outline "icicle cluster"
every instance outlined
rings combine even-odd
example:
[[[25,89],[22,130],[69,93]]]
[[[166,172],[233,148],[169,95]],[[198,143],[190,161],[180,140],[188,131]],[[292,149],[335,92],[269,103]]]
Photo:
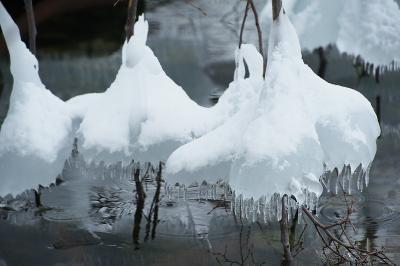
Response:
[[[360,164],[356,169],[352,170],[350,165],[345,165],[342,169],[340,173],[336,167],[333,171],[327,171],[321,176],[320,180],[325,192],[333,194],[340,194],[344,192],[347,194],[355,194],[363,191],[363,189],[367,187],[369,183],[369,178],[370,166],[365,168]]]

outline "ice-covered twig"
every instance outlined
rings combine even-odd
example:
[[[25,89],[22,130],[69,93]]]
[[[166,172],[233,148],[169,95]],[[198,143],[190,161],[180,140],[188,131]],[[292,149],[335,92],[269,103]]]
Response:
[[[284,253],[283,264],[288,266],[293,264],[293,257],[291,253],[291,251],[289,239],[289,235],[288,216],[288,207],[287,205],[288,201],[288,197],[285,193],[281,199],[282,203],[282,217],[280,221],[279,220],[280,225],[281,235],[281,240],[283,248]]]

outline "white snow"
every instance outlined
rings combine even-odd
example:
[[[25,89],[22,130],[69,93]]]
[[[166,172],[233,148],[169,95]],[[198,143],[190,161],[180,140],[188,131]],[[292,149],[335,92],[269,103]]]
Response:
[[[236,53],[237,68],[234,80],[215,107],[209,108],[200,106],[190,99],[183,89],[172,81],[164,72],[158,60],[146,43],[149,25],[142,15],[135,25],[135,35],[122,47],[122,63],[114,82],[104,93],[93,93],[74,97],[65,103],[52,94],[42,83],[38,74],[38,62],[21,40],[18,28],[2,5],[0,21],[11,56],[11,70],[14,80],[9,112],[0,132],[0,167],[2,175],[2,188],[0,193],[16,193],[40,183],[47,184],[51,182],[61,169],[63,161],[68,154],[74,136],[78,136],[82,145],[81,151],[91,159],[95,158],[109,160],[123,159],[148,160],[162,160],[168,158],[171,152],[181,145],[205,134],[233,115],[258,94],[262,85],[262,58],[254,46],[245,44]],[[244,59],[248,63],[250,78],[245,78]]]
[[[329,170],[349,163],[354,170],[360,163],[366,168],[373,159],[376,151],[376,139],[381,132],[375,114],[369,102],[360,94],[354,90],[330,84],[319,78],[302,60],[300,46],[296,32],[286,15],[281,13],[278,20],[272,24],[269,43],[268,65],[265,82],[259,97],[242,106],[241,110],[221,126],[207,134],[177,149],[166,162],[170,182],[180,181],[189,182],[194,181],[182,179],[178,172],[184,171],[193,172],[225,162],[232,162],[228,181],[236,193],[249,197],[271,196],[274,192],[292,194],[300,198],[304,188],[319,194],[322,189],[318,179],[323,173],[325,163]]]
[[[190,99],[181,87],[176,84],[166,75],[157,59],[150,48],[146,44],[148,25],[142,16],[135,25],[135,35],[123,46],[123,62],[114,82],[105,93],[91,96],[85,95],[73,98],[68,103],[77,114],[84,112],[78,132],[82,137],[84,149],[91,151],[94,156],[105,153],[110,154],[116,153],[128,156],[140,157],[139,153],[155,147],[159,156],[162,145],[167,145],[167,151],[160,153],[165,155],[158,159],[166,159],[169,154],[180,145],[200,136],[213,129],[237,111],[239,106],[245,103],[247,98],[252,98],[255,90],[246,88],[252,87],[252,83],[257,83],[257,78],[244,79],[244,63],[239,63],[238,68],[238,76],[216,106],[211,108],[207,108],[200,106]],[[243,61],[243,57],[250,61],[255,61],[256,68],[249,69],[252,77],[258,76],[258,82],[261,83],[262,69],[257,66],[262,65],[262,59],[253,45],[243,45],[242,53],[238,53],[238,61]]]
[[[311,0],[286,0],[283,4],[286,11],[292,21],[300,39],[303,48],[310,50],[320,47],[324,47],[330,44],[336,44],[339,51],[355,55],[359,55],[368,62],[378,65],[389,65],[393,60],[400,61],[400,9],[397,3],[393,0],[321,0],[317,1]],[[271,1],[269,0],[266,5],[261,14],[262,23],[266,26],[270,25],[272,18]]]
[[[0,161],[1,183],[0,194],[17,193],[27,188],[51,182],[60,170],[74,136],[78,136],[82,143],[83,151],[96,157],[111,158],[115,155],[138,159],[139,154],[151,151],[151,158],[158,160],[167,158],[174,149],[187,142],[170,156],[167,165],[171,181],[181,180],[182,172],[191,173],[205,169],[230,170],[229,181],[236,193],[249,197],[268,196],[275,192],[288,193],[298,195],[303,187],[318,193],[321,189],[318,179],[325,163],[329,169],[349,164],[354,168],[360,163],[366,168],[373,159],[376,151],[376,139],[380,133],[378,122],[370,104],[363,96],[354,90],[329,84],[317,77],[302,61],[300,45],[295,30],[285,14],[281,14],[279,20],[271,26],[267,72],[265,82],[262,77],[262,58],[253,45],[244,45],[236,51],[235,57],[237,65],[233,80],[216,105],[210,109],[200,106],[190,99],[183,89],[167,76],[153,52],[147,45],[148,24],[142,15],[135,25],[135,35],[123,45],[121,67],[112,85],[103,93],[82,95],[65,102],[54,96],[42,83],[38,74],[38,62],[21,40],[17,27],[0,2],[0,23],[10,52],[12,72],[14,83],[9,112],[0,132]],[[249,77],[245,78],[245,61],[249,71]],[[184,181],[191,182],[195,175],[189,176]]]
[[[53,95],[42,83],[38,74],[38,61],[21,40],[20,34],[17,26],[7,12],[0,2],[0,24],[9,50],[11,65],[10,69],[14,79],[9,111],[0,131],[0,155],[1,183],[0,195],[6,192],[19,192],[26,188],[35,186],[40,182],[47,182],[55,177],[45,176],[50,170],[52,174],[52,164],[58,164],[57,159],[60,151],[67,141],[71,128],[71,119],[65,103]],[[22,168],[28,164],[25,159],[29,157],[36,162],[31,165],[35,169],[28,170],[22,178]],[[49,168],[40,174],[36,172],[37,168]]]
[[[22,155],[31,154],[36,154],[44,160],[53,161],[57,158],[57,153],[69,132],[70,120],[64,104],[61,100],[53,95],[42,83],[38,74],[38,62],[34,55],[32,55],[21,40],[18,28],[4,8],[2,4],[0,6],[0,20],[3,33],[9,49],[11,65],[11,71],[14,81],[8,114],[2,126],[0,133],[0,154],[10,151],[15,151]]]

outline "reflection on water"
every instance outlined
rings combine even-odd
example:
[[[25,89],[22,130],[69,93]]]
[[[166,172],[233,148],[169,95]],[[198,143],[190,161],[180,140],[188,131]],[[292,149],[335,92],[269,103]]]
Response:
[[[168,265],[185,265],[195,257],[194,265],[238,264],[243,265],[280,264],[282,254],[277,210],[268,209],[268,214],[277,218],[265,219],[265,210],[260,204],[253,201],[232,201],[232,192],[222,181],[213,185],[203,182],[186,186],[178,184],[166,184],[159,178],[162,174],[162,165],[154,166],[149,164],[121,163],[107,165],[103,162],[86,163],[75,147],[64,167],[58,185],[52,184],[41,191],[42,208],[35,208],[35,200],[33,191],[28,191],[15,198],[8,196],[0,200],[0,235],[0,258],[10,265],[22,265],[34,262],[41,265],[54,263],[96,265],[152,265],[162,263]],[[389,133],[384,131],[379,143],[377,158],[371,169],[371,180],[369,186],[351,196],[354,208],[351,218],[357,230],[348,232],[362,247],[369,250],[384,247],[387,255],[396,262],[400,261],[399,255],[400,231],[397,225],[400,221],[398,167],[398,155],[392,152],[399,148],[400,136],[393,128]],[[293,243],[301,242],[302,248],[295,260],[301,265],[322,264],[321,244],[311,227],[307,228],[301,241],[297,241],[306,220],[299,216],[294,235]],[[319,219],[326,224],[332,223],[344,217],[347,209],[343,196],[325,192],[317,202]],[[291,208],[291,218],[296,217],[296,208]],[[139,192],[136,181],[140,181],[143,191]],[[138,211],[137,205],[142,198],[142,209]],[[136,173],[138,169],[142,170],[132,179],[132,173]],[[24,251],[24,258],[18,255]],[[139,213],[142,220],[136,219]],[[141,192],[146,197],[140,197]]]

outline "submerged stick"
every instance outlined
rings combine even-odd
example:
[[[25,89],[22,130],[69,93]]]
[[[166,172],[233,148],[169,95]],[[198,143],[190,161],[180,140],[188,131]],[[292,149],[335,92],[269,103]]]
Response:
[[[135,244],[135,249],[139,249],[139,242],[140,226],[143,214],[143,210],[144,208],[146,195],[144,191],[142,183],[140,179],[140,166],[139,164],[135,167],[133,167],[133,175],[136,188],[136,195],[137,199],[136,204],[136,210],[134,216],[134,226],[132,234],[133,240],[134,246]]]
[[[157,186],[156,187],[156,191],[154,196],[155,202],[153,220],[153,224],[152,228],[151,237],[153,239],[155,239],[156,232],[156,228],[159,221],[158,222],[158,217],[160,198],[161,187],[162,173],[162,169],[163,165],[161,161],[159,163],[159,167],[158,172],[156,178],[156,182]]]
[[[281,241],[283,248],[284,253],[283,260],[283,265],[287,265],[288,266],[293,265],[293,257],[291,253],[290,244],[289,230],[288,221],[288,205],[287,207],[288,200],[288,196],[285,194],[282,198],[282,217],[280,221],[279,220],[280,225],[281,235]]]

